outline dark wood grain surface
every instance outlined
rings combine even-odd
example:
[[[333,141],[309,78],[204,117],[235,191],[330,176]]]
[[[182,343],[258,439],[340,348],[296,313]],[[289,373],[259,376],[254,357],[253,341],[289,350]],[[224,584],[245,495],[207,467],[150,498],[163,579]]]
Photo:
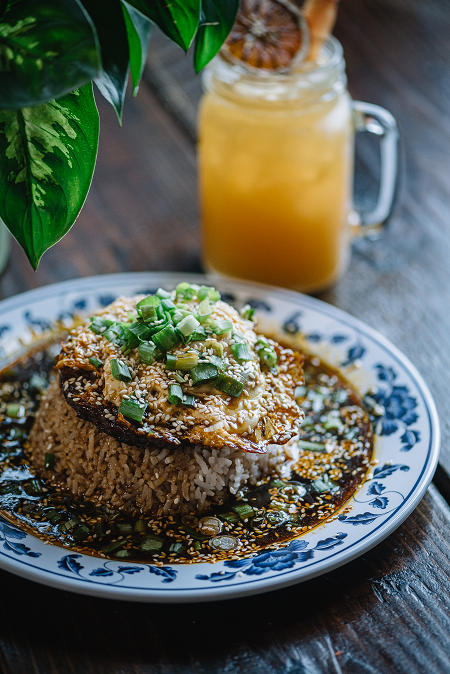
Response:
[[[446,673],[450,671],[450,509],[434,489],[396,533],[368,554],[337,571],[307,583],[254,598],[188,606],[148,606],[87,598],[49,589],[0,572],[0,673],[155,674],[260,672],[270,674]],[[404,175],[401,201],[386,236],[377,243],[358,241],[348,273],[336,287],[320,296],[373,325],[401,348],[421,370],[437,401],[443,429],[442,466],[437,484],[450,501],[450,398],[447,392],[450,360],[450,78],[450,3],[446,0],[343,0],[336,32],[344,47],[351,94],[356,98],[385,106],[397,117],[404,137]],[[8,271],[0,278],[0,295],[4,297],[45,284],[91,274],[145,270],[199,271],[200,263],[195,147],[195,116],[202,85],[192,72],[191,60],[160,36],[155,34],[145,81],[136,99],[127,100],[123,128],[119,129],[113,111],[100,99],[101,139],[98,164],[89,198],[73,230],[44,257],[37,273],[32,271],[18,246],[14,244]],[[377,166],[376,147],[363,141],[359,145],[357,203],[370,203]]]
[[[355,561],[320,578],[265,595],[222,602],[185,605],[149,605],[93,599],[39,586],[0,571],[2,601],[0,615],[0,668],[3,674],[46,674],[75,672],[79,674],[235,674],[242,672],[258,674],[446,674],[449,670],[448,636],[450,632],[450,595],[444,589],[450,581],[450,535],[448,514],[440,507],[439,496],[432,490],[409,519],[387,540]]]

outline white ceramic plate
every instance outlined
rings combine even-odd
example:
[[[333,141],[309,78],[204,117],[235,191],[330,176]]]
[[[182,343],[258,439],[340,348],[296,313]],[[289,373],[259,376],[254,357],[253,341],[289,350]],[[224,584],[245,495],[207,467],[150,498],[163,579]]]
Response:
[[[189,602],[222,599],[273,590],[317,576],[352,560],[377,544],[398,527],[418,504],[431,480],[438,460],[439,428],[435,405],[421,376],[403,354],[378,333],[351,316],[318,300],[289,291],[261,285],[225,280],[217,284],[225,299],[239,307],[248,302],[256,307],[258,320],[263,330],[302,335],[309,350],[339,368],[363,395],[373,385],[378,387],[377,401],[386,407],[374,449],[378,464],[348,504],[344,514],[321,525],[278,551],[260,552],[253,557],[238,561],[157,567],[147,563],[127,563],[73,553],[60,547],[47,544],[0,519],[0,567],[20,576],[70,591],[110,598],[148,602]],[[199,283],[206,282],[204,277],[166,273],[131,273],[73,280],[22,294],[0,302],[0,362],[18,350],[20,338],[44,330],[57,319],[69,319],[73,313],[91,313],[120,295],[148,294],[159,287],[172,288],[181,280]]]

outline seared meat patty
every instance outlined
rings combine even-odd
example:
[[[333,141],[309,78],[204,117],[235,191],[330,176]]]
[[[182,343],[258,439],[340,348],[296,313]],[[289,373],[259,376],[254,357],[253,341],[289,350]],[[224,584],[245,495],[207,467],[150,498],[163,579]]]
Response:
[[[303,383],[302,356],[256,333],[248,314],[240,315],[234,308],[218,299],[218,292],[210,288],[181,284],[171,294],[161,290],[151,297],[120,298],[103,310],[87,324],[73,330],[64,344],[56,365],[60,373],[60,384],[67,401],[77,412],[78,416],[95,424],[98,429],[129,445],[141,447],[159,445],[198,445],[220,449],[225,446],[250,452],[264,453],[269,444],[283,444],[296,435],[304,414],[295,401],[295,388]]]

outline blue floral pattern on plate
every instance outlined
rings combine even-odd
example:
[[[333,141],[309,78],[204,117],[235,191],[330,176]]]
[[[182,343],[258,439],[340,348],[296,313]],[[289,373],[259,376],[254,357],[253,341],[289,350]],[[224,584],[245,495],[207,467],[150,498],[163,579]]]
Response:
[[[379,335],[347,314],[317,300],[291,292],[224,280],[217,287],[239,308],[248,303],[254,307],[262,330],[274,331],[343,370],[347,378],[365,395],[369,397],[378,421],[379,436],[376,443],[376,463],[365,482],[339,515],[278,549],[266,549],[248,558],[207,564],[163,565],[110,560],[62,550],[24,532],[0,517],[0,567],[58,587],[104,596],[145,601],[199,601],[259,592],[302,580],[347,561],[383,539],[404,519],[420,500],[433,474],[438,455],[439,433],[434,404],[420,376],[402,354]],[[94,312],[120,295],[145,294],[160,287],[173,287],[182,280],[213,285],[214,281],[203,277],[160,273],[137,273],[76,280],[41,289],[1,302],[0,359],[8,359],[20,346],[19,339],[26,341],[46,331],[48,326],[59,318],[66,324],[76,314]]]

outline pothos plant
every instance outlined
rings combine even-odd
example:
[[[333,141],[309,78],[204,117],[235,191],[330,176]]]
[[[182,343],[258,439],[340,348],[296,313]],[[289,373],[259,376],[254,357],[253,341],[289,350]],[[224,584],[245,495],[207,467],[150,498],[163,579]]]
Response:
[[[232,28],[240,0],[0,0],[0,217],[25,251],[32,266],[36,269],[44,252],[62,238],[72,226],[87,196],[96,163],[99,132],[99,118],[93,92],[93,83],[114,108],[121,125],[127,80],[131,73],[133,95],[137,93],[146,60],[152,25],[156,25],[186,52],[193,42],[194,63],[197,73],[217,53]]]

